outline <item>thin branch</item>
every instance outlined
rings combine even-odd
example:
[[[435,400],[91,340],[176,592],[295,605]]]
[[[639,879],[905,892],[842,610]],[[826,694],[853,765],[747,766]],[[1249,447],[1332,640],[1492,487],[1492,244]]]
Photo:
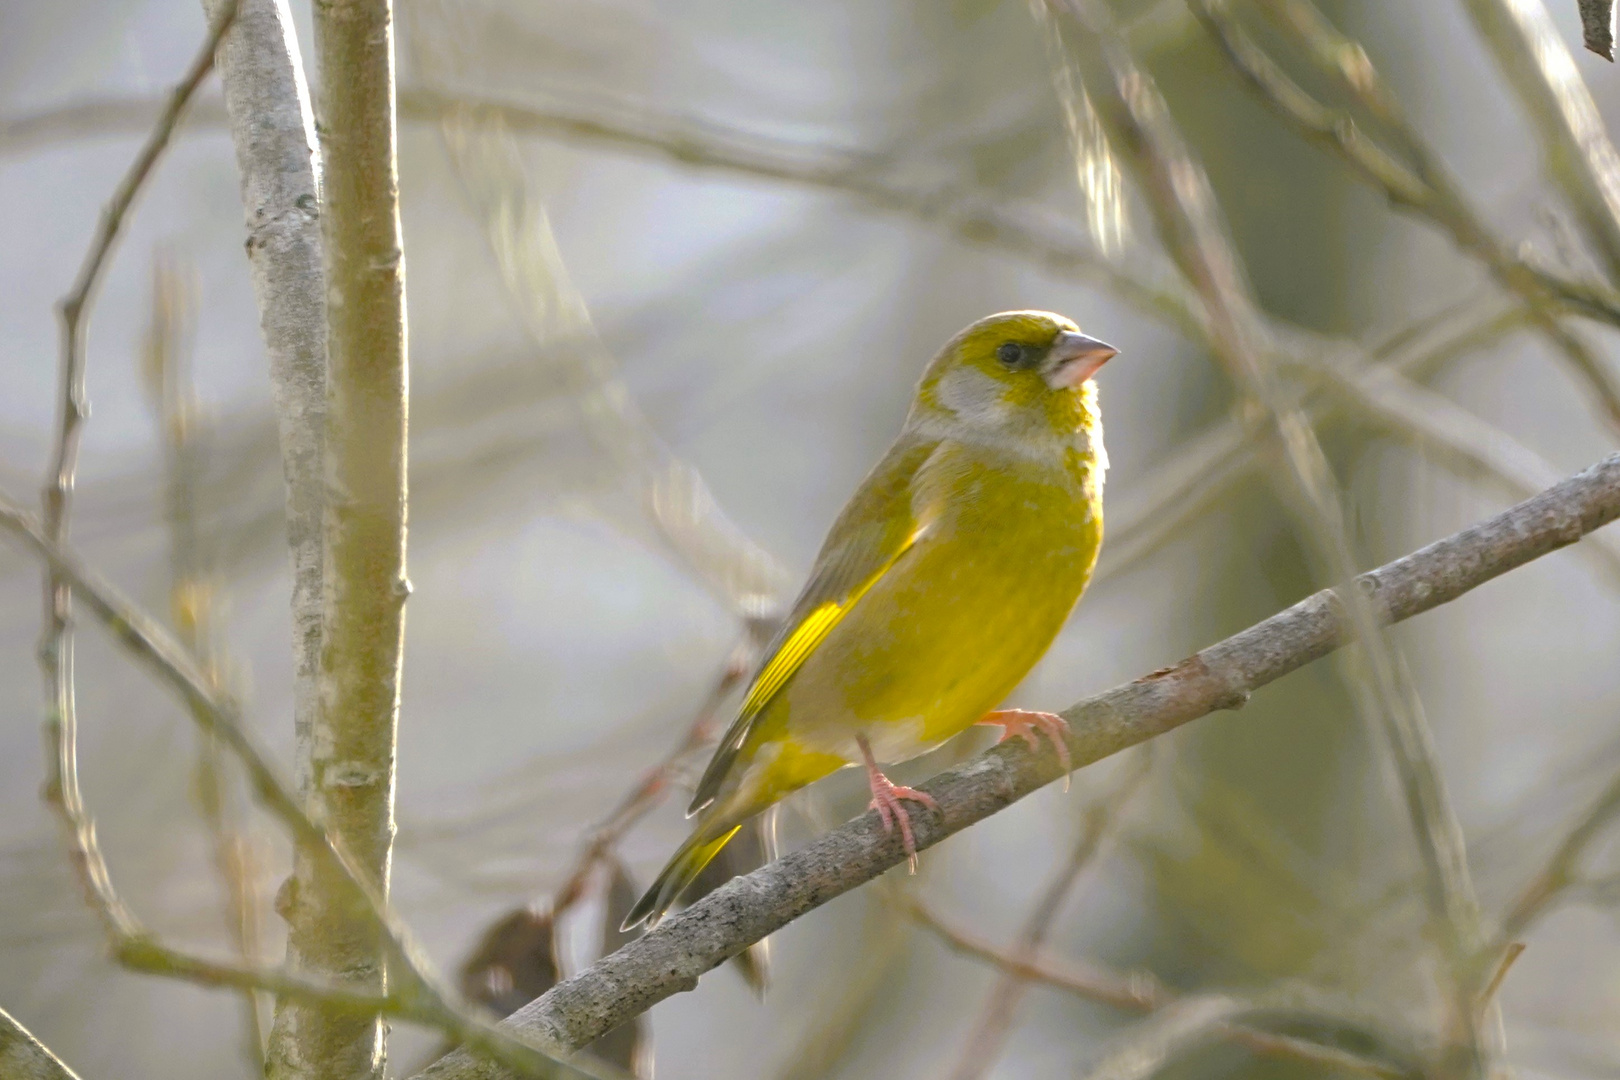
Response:
[[[1098,110],[1145,193],[1164,244],[1203,303],[1213,353],[1242,394],[1265,416],[1288,466],[1280,491],[1296,512],[1303,538],[1332,582],[1350,580],[1356,568],[1335,478],[1310,423],[1275,376],[1274,350],[1221,217],[1207,176],[1186,146],[1152,80],[1124,47],[1106,7],[1097,0],[1053,0],[1069,14],[1073,40]],[[1473,987],[1467,983],[1468,961],[1479,940],[1477,907],[1468,871],[1461,829],[1448,800],[1420,702],[1398,654],[1381,635],[1376,613],[1365,598],[1351,591],[1343,597],[1367,677],[1348,680],[1358,712],[1369,725],[1381,728],[1388,740],[1426,874],[1430,921],[1452,977],[1446,1018],[1448,1067],[1455,1047],[1463,1073],[1473,1073],[1479,1052]]]
[[[1590,392],[1607,424],[1620,428],[1620,382],[1601,360],[1557,318],[1560,309],[1573,304],[1620,327],[1620,298],[1599,287],[1565,280],[1512,254],[1468,203],[1462,189],[1406,119],[1395,98],[1358,45],[1341,35],[1305,0],[1268,0],[1277,21],[1324,71],[1336,79],[1394,134],[1407,161],[1402,161],[1367,137],[1350,114],[1329,108],[1308,95],[1245,32],[1231,13],[1228,0],[1197,0],[1194,6],[1236,69],[1268,104],[1305,136],[1334,151],[1398,205],[1405,207],[1449,233],[1457,247],[1483,264],[1502,287],[1518,296],[1527,305],[1539,330],[1557,347]]]
[[[709,119],[664,112],[646,103],[554,97],[536,104],[503,100],[420,86],[399,91],[399,116],[402,121],[439,124],[472,115],[482,122],[499,122],[514,134],[573,142],[656,158],[681,168],[709,171],[841,195],[875,211],[907,218],[949,232],[962,242],[1022,258],[1057,276],[1107,288],[1141,311],[1194,336],[1198,334],[1196,308],[1184,291],[1161,283],[1145,271],[1106,258],[1091,244],[1000,206],[974,190],[948,187],[922,192],[884,177],[879,155],[800,143],[743,131]],[[0,122],[0,153],[14,152],[53,141],[122,130],[150,114],[151,103],[107,98]],[[219,122],[217,105],[200,116]]]
[[[1611,282],[1620,282],[1620,155],[1610,140],[1590,92],[1542,0],[1465,0],[1465,7],[1527,115],[1532,130],[1540,142],[1545,169],[1576,212],[1590,240],[1607,266]],[[1612,0],[1602,0],[1601,6],[1586,0],[1582,4],[1588,47],[1612,61]],[[1588,7],[1603,7],[1601,24],[1586,21]],[[1600,24],[1603,33],[1602,48],[1593,47],[1593,30]]]
[[[886,832],[871,811],[752,874],[740,877],[512,1015],[506,1024],[558,1052],[587,1043],[674,993],[692,989],[701,975],[806,913],[893,868],[906,858],[898,839]],[[1070,755],[1078,768],[1219,709],[1240,707],[1252,692],[1345,645],[1353,637],[1343,613],[1343,596],[1328,589],[1175,665],[1068,708]],[[1399,622],[1442,605],[1507,572],[1575,541],[1620,517],[1620,455],[1614,455],[1522,504],[1361,577],[1351,586],[1373,606],[1381,623]],[[918,847],[930,847],[1058,779],[1062,770],[1052,755],[1034,755],[1017,742],[1003,744],[921,785],[940,805],[942,814],[917,818],[915,836]],[[470,1080],[504,1075],[469,1055],[455,1052],[418,1075],[443,1080]]]
[[[1141,970],[1119,972],[1089,964],[1082,966],[1070,961],[1057,961],[1037,955],[1003,950],[947,920],[915,897],[903,897],[898,900],[913,919],[955,952],[998,968],[1007,976],[1039,984],[1124,1011],[1151,1013],[1174,1004],[1179,998],[1152,974]],[[1237,1025],[1219,1026],[1213,1034],[1260,1056],[1288,1060],[1395,1080],[1414,1076],[1414,1071],[1310,1040]]]
[[[1121,572],[1158,548],[1186,524],[1217,503],[1259,464],[1264,441],[1255,423],[1236,413],[1184,442],[1171,458],[1133,485],[1129,502],[1109,510],[1109,535],[1098,571],[1099,578]],[[1373,377],[1380,368],[1412,377],[1427,376],[1470,347],[1503,336],[1523,321],[1522,311],[1494,299],[1413,321],[1367,354],[1366,365],[1356,376]],[[1320,392],[1306,394],[1302,402],[1313,425],[1331,419],[1339,402]]]
[[[1205,994],[1182,998],[1157,1011],[1113,1042],[1113,1048],[1085,1076],[1087,1080],[1148,1080],[1185,1051],[1209,1039],[1233,1039],[1233,1033],[1252,1030],[1253,1025],[1269,1021],[1272,1025],[1306,1022],[1321,1019],[1311,1010],[1215,994]],[[1365,1064],[1354,1058],[1333,1061],[1332,1067],[1366,1072]],[[1393,1075],[1414,1076],[1412,1072],[1395,1071]]]
[[[78,1080],[78,1076],[53,1054],[50,1050],[9,1014],[0,1008],[0,1076],[22,1080]]]
[[[103,211],[96,232],[70,292],[60,303],[59,415],[52,461],[43,492],[43,538],[54,546],[66,542],[82,424],[88,413],[85,376],[85,340],[88,318],[100,282],[130,208],[174,134],[190,100],[212,66],[216,47],[234,17],[234,3],[217,18],[179,83],[171,93],[155,125]],[[45,577],[44,626],[38,654],[46,693],[46,739],[51,751],[44,797],[68,825],[71,856],[86,891],[110,932],[125,933],[136,923],[114,891],[79,790],[76,753],[76,719],[70,583],[53,569]]]
[[[505,1064],[519,1075],[568,1077],[595,1075],[580,1065],[564,1063],[461,1009],[455,994],[443,986],[408,930],[352,856],[344,840],[306,810],[271,764],[269,756],[242,722],[234,702],[222,696],[180,645],[156,622],[62,548],[49,542],[36,522],[14,502],[0,494],[0,525],[66,583],[125,651],[176,692],[196,722],[237,757],[259,802],[288,830],[296,844],[318,854],[353,896],[343,904],[349,916],[382,927],[396,984],[386,993],[417,1015],[435,1015],[452,1037]],[[142,937],[141,925],[119,902],[109,909],[119,920],[109,928],[115,940]],[[82,834],[94,839],[93,823],[84,818]]]
[[[551,909],[559,913],[576,903],[584,893],[596,868],[612,856],[617,845],[636,823],[660,804],[667,795],[680,764],[693,752],[713,739],[720,708],[731,693],[752,669],[759,644],[751,634],[733,653],[676,748],[642,774],[603,821],[592,830],[575,859],[574,865],[552,898]]]
[[[1481,953],[1480,963],[1493,965],[1537,919],[1555,904],[1570,887],[1580,882],[1579,868],[1581,860],[1594,839],[1620,815],[1620,776],[1617,776],[1561,839],[1546,862],[1520,892],[1504,916],[1493,940]]]
[[[1152,744],[1147,744],[1137,758],[1128,764],[1128,774],[1110,791],[1093,802],[1084,815],[1080,831],[1067,857],[1033,907],[1015,943],[1012,956],[1026,963],[1036,959],[1058,914],[1085,868],[1095,859],[1108,832],[1150,773]],[[956,1080],[977,1080],[992,1068],[1014,1020],[1028,980],[1013,971],[1004,971],[986,998],[952,1077]]]
[[[325,278],[320,230],[318,169],[313,118],[297,39],[287,4],[273,0],[239,0],[237,22],[220,47],[218,60],[226,116],[236,155],[247,238],[246,248],[273,390],[284,485],[284,523],[293,579],[291,598],[295,780],[300,790],[307,788],[317,711],[323,588],[324,429],[326,416],[326,363]],[[283,1039],[266,1048],[271,1057],[287,1050]],[[204,0],[210,11],[223,0]]]
[[[1343,368],[1328,357],[1327,362],[1284,360],[1285,364],[1305,378],[1327,389],[1332,397],[1352,410],[1356,417],[1386,429],[1392,437],[1410,443],[1461,476],[1494,485],[1512,497],[1521,500],[1557,482],[1559,472],[1551,463],[1500,429],[1484,421],[1445,396],[1413,382],[1386,365],[1356,371]],[[1620,585],[1620,539],[1601,534],[1588,546],[1599,568]]]

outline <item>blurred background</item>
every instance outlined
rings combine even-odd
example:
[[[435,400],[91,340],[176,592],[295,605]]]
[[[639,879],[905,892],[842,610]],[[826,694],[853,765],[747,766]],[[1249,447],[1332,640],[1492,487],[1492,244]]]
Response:
[[[1053,308],[1122,350],[1100,377],[1110,462],[1104,565],[1075,618],[1012,704],[1053,710],[1175,660],[1321,587],[1202,337],[1173,314],[1180,284],[1044,17],[1021,4],[955,0],[765,4],[718,0],[400,0],[400,140],[412,372],[410,599],[400,740],[395,900],[441,967],[455,972],[495,920],[528,904],[546,912],[598,823],[682,741],[746,636],[794,592],[835,512],[896,431],[923,363],[963,324],[1000,308]],[[1417,850],[1383,738],[1356,717],[1343,664],[1324,660],[1145,749],[1096,765],[925,854],[920,875],[877,882],[810,914],[773,939],[771,988],[761,1002],[731,966],[652,1010],[638,1061],[661,1077],[1078,1076],[1128,1037],[1137,1012],[1038,982],[999,1017],[996,967],[951,947],[952,933],[1008,950],[1067,863],[1083,866],[1055,909],[1040,956],[1184,992],[1305,989],[1335,1003],[1327,1042],[1395,1062],[1436,1030],[1439,1002]],[[1484,517],[1614,449],[1599,407],[1508,295],[1431,223],[1403,213],[1257,100],[1181,0],[1113,0],[1113,13],[1208,172],[1259,301],[1311,393],[1365,567],[1381,563]],[[212,81],[139,203],[90,322],[88,422],[73,537],[87,559],[208,652],[291,772],[291,660],[281,474],[231,143]],[[1620,542],[1611,535],[1547,557],[1392,633],[1420,690],[1490,926],[1620,769]],[[69,288],[102,206],[205,30],[200,5],[177,0],[4,1],[0,34],[0,490],[32,503],[48,460],[56,398],[57,301]],[[118,970],[80,898],[54,820],[40,800],[39,570],[14,547],[0,546],[0,1003],[85,1076],[251,1076],[257,1071],[239,998]],[[114,876],[143,920],[177,943],[279,958],[282,926],[270,903],[289,860],[284,840],[200,746],[187,715],[93,627],[78,647],[83,781]],[[1577,277],[1601,272],[1543,169],[1528,119],[1460,3],[1327,5],[1326,15],[1360,42],[1480,215],[1508,244]],[[1583,885],[1532,927],[1499,993],[1509,1062],[1522,1078],[1620,1076],[1620,862],[1601,834],[1583,854]],[[1205,1039],[1164,1063],[1165,1077],[1341,1076],[1327,1065]],[[778,824],[788,846],[863,809],[860,777],[839,775],[789,803]],[[644,882],[684,833],[680,798],[655,806],[613,846],[631,880]],[[558,965],[576,971],[599,950],[604,863],[560,919]],[[1620,70],[1581,50],[1574,2],[1550,9],[1603,116],[1620,121]],[[1332,390],[1372,355],[1407,376],[1382,412]],[[438,1036],[395,1026],[390,1069],[403,1076],[432,1055]],[[1620,370],[1620,337],[1593,323],[1570,323],[1610,373]],[[899,771],[916,780],[989,743],[976,733]],[[293,4],[310,67],[307,7]]]

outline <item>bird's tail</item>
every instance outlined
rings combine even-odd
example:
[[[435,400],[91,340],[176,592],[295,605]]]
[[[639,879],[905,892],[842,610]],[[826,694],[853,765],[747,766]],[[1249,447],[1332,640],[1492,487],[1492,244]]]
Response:
[[[691,883],[742,827],[732,817],[713,814],[706,817],[670,859],[649,888],[627,915],[620,930],[626,931],[643,922],[655,925]]]

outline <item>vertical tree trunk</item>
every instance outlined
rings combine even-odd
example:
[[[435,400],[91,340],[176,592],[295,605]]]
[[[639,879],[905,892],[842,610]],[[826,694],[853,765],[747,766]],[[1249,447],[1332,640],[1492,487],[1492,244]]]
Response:
[[[308,749],[308,797],[386,893],[394,829],[394,776],[404,605],[409,589],[405,574],[407,385],[403,261],[396,166],[392,14],[390,0],[328,0],[315,4],[315,42],[320,74],[316,103],[323,170],[322,230],[325,246],[327,365],[325,540],[319,707]],[[300,970],[375,990],[384,989],[386,976],[381,936],[349,903],[351,893],[311,859],[300,859],[281,901],[290,925],[289,960]],[[310,1078],[381,1077],[385,1060],[383,1029],[378,1020],[332,1015],[284,1001],[278,1012],[272,1076]]]

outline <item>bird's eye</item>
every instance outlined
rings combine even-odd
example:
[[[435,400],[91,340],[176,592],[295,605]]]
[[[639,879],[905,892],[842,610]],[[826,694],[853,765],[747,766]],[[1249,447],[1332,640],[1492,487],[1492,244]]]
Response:
[[[1010,368],[1018,366],[1023,358],[1024,350],[1020,345],[1012,342],[1005,342],[997,348],[997,358],[1005,366]]]

